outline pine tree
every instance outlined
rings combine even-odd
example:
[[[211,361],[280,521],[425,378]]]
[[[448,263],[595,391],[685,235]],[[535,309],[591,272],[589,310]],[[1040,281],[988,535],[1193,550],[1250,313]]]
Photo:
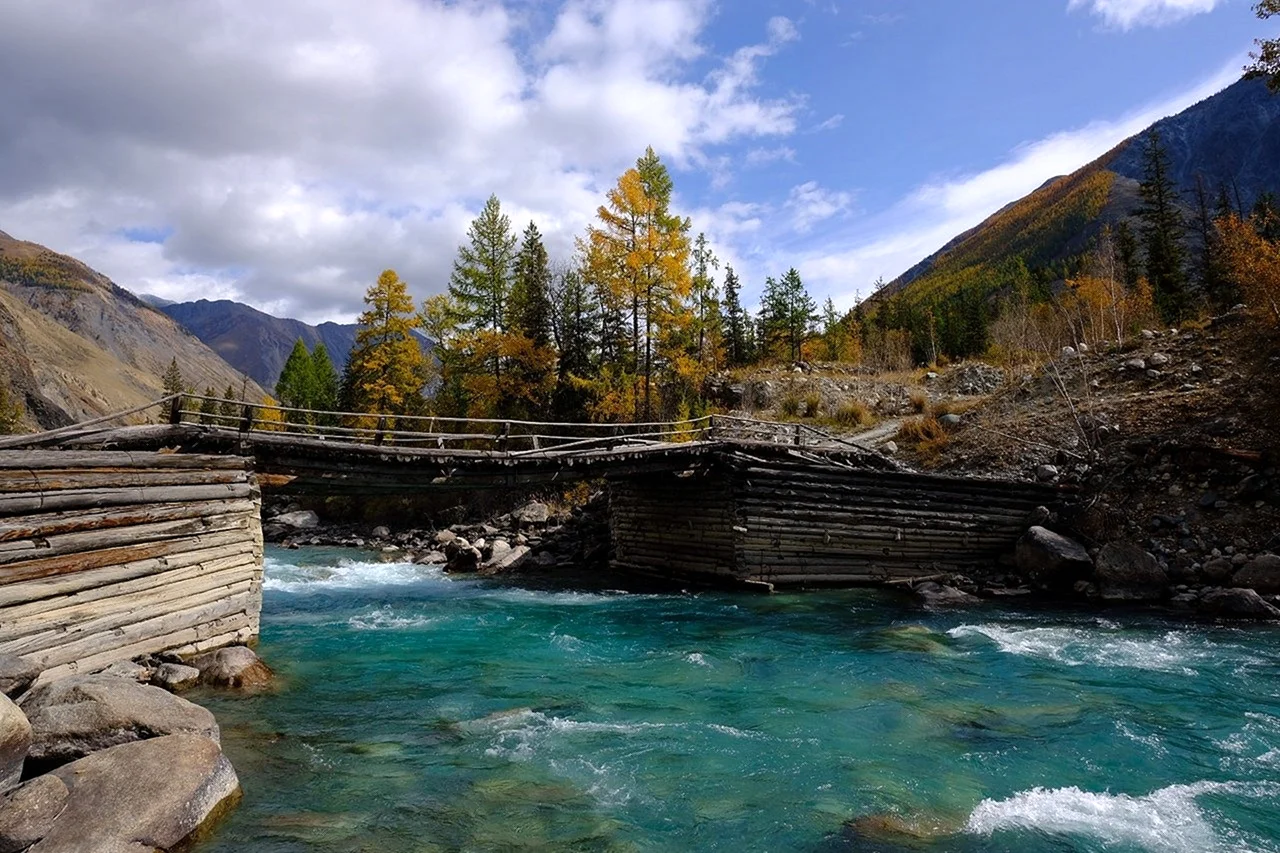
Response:
[[[503,372],[502,337],[508,330],[513,267],[517,240],[512,232],[509,218],[502,211],[497,195],[491,195],[481,212],[468,229],[468,242],[460,246],[449,285],[449,292],[456,305],[461,328],[471,333],[471,339],[466,346],[477,362],[477,371],[484,370],[492,377],[492,386],[483,396],[497,395]]]
[[[435,295],[424,301],[419,321],[425,333],[434,343],[433,360],[437,370],[432,406],[435,414],[448,417],[464,417],[468,412],[470,400],[466,387],[466,354],[463,350],[461,328],[461,312],[457,303],[449,293]]]
[[[803,345],[817,317],[816,305],[805,289],[799,273],[792,267],[779,281],[771,277],[767,279],[761,307],[761,340],[768,349],[786,352],[791,360],[795,361],[801,358]]]
[[[303,340],[299,338],[295,343],[284,365],[275,386],[275,397],[283,407],[310,410],[315,408],[317,386],[312,358]],[[311,418],[304,412],[285,412],[285,420],[291,423],[309,423]]]
[[[550,302],[551,274],[547,251],[535,223],[530,222],[523,234],[523,240],[514,262],[514,279],[510,299],[510,329],[525,336],[537,347],[548,347],[551,342],[551,306]]]
[[[1197,175],[1195,190],[1195,210],[1194,227],[1199,243],[1199,254],[1196,272],[1200,289],[1219,311],[1228,308],[1236,301],[1224,267],[1221,238],[1216,223],[1216,217],[1210,212],[1208,193],[1202,175]]]
[[[318,411],[331,413],[337,410],[339,402],[340,379],[324,344],[318,342],[310,355],[313,386],[313,395],[310,408]],[[336,424],[336,417],[332,414],[318,414],[315,419],[317,424],[331,426]]]
[[[1137,215],[1142,219],[1142,239],[1145,250],[1147,277],[1153,290],[1158,310],[1166,323],[1177,323],[1187,315],[1190,305],[1185,268],[1183,241],[1185,233],[1185,224],[1179,207],[1176,187],[1170,174],[1168,157],[1157,130],[1153,128],[1146,136],[1144,154],[1144,179],[1138,187],[1142,203]]]
[[[220,405],[216,400],[217,394],[215,389],[211,386],[207,386],[204,391],[200,406],[201,418],[201,423],[212,425],[218,425],[220,422],[217,416],[220,412]]]
[[[559,354],[556,385],[553,397],[553,409],[559,419],[574,421],[586,418],[587,393],[583,385],[598,376],[594,359],[598,346],[596,337],[599,326],[599,307],[595,300],[593,291],[578,268],[568,268],[558,278],[555,295],[556,309],[555,335]]]
[[[163,375],[162,380],[163,396],[168,396],[185,393],[186,388],[181,371],[176,361],[176,357],[173,357],[170,364]]]
[[[343,406],[347,411],[381,414],[413,414],[422,410],[424,403],[422,394],[427,375],[427,363],[413,331],[417,321],[413,303],[403,282],[393,269],[384,271],[366,293],[364,301],[369,308],[358,317],[359,329],[344,370],[341,391]]]
[[[1122,220],[1117,223],[1114,236],[1116,247],[1116,251],[1121,271],[1121,280],[1130,291],[1136,288],[1142,275],[1138,257],[1138,242],[1127,220]]]
[[[740,283],[732,267],[726,265],[724,282],[723,323],[726,333],[729,365],[740,366],[748,364],[748,354],[747,339],[750,323],[740,301]]]
[[[693,273],[691,283],[692,310],[694,315],[697,341],[695,353],[698,363],[705,372],[718,369],[722,357],[723,339],[719,290],[712,272],[720,266],[719,260],[708,247],[705,233],[700,232],[694,242],[692,252]]]
[[[224,419],[223,423],[227,425],[231,425],[231,421],[225,419],[239,417],[241,413],[241,406],[235,401],[237,400],[233,386],[229,384],[223,393],[222,397],[223,401],[220,405],[220,413]]]

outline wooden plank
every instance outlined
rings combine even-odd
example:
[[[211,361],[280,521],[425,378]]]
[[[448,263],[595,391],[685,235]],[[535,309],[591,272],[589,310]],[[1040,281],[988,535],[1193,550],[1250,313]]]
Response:
[[[246,458],[234,455],[167,453],[135,451],[13,450],[0,450],[0,469],[61,470],[73,469],[88,470],[104,468],[117,469],[249,470],[251,461]]]
[[[73,490],[30,495],[0,495],[0,516],[59,511],[86,510],[112,506],[122,506],[134,504],[192,502],[211,500],[234,500],[254,497],[257,493],[256,486],[250,483],[232,483],[218,485],[192,486],[139,487]]]
[[[52,469],[48,470],[0,470],[0,494],[21,494],[25,493],[112,488],[210,485],[227,483],[248,482],[249,472],[240,469],[224,470],[173,470],[125,469],[83,470]]]
[[[244,530],[236,529],[156,542],[125,545],[91,552],[29,560],[0,567],[0,585],[50,576],[72,574],[108,566],[118,566],[136,561],[169,556],[203,548],[234,544],[246,538]]]
[[[259,512],[259,503],[246,498],[237,500],[201,501],[188,503],[138,504],[79,511],[72,514],[59,512],[0,518],[0,543],[31,538],[155,522],[240,513],[255,515]]]

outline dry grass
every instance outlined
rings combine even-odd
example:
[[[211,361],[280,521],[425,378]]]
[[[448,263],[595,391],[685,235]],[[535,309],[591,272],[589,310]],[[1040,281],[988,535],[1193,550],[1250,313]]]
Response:
[[[928,396],[924,392],[918,391],[910,393],[910,403],[913,410],[917,413],[923,413],[926,409],[928,405]]]
[[[803,400],[806,408],[806,416],[810,418],[817,418],[821,405],[821,395],[815,391],[807,393]]]
[[[779,400],[778,412],[785,417],[793,418],[798,416],[801,403],[801,398],[797,395],[793,393],[789,393]]]
[[[945,429],[933,414],[904,421],[894,439],[901,445],[914,449],[924,463],[928,464],[937,461],[950,439]]]
[[[869,424],[873,419],[872,413],[864,403],[858,400],[847,400],[839,405],[831,418],[837,426],[848,428]]]

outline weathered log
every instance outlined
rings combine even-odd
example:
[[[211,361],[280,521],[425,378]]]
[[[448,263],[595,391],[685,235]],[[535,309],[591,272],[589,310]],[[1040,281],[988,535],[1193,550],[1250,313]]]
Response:
[[[0,470],[0,494],[19,494],[23,493],[115,488],[210,485],[248,482],[249,472],[242,470],[117,469],[95,470],[58,470]]]
[[[91,552],[23,561],[0,567],[0,583],[8,583],[58,575],[71,574],[108,566],[117,566],[136,561],[168,556],[220,545],[229,545],[244,540],[247,534],[243,528],[156,542],[125,545]]]
[[[248,470],[249,460],[238,456],[116,451],[26,450],[1,450],[0,455],[0,469],[64,470],[124,469]]]
[[[258,505],[250,499],[160,504],[138,504],[69,513],[59,512],[0,518],[0,543],[91,530],[101,530],[138,524],[240,513],[257,515]]]
[[[78,554],[124,545],[152,543],[188,537],[193,535],[231,530],[249,530],[250,518],[245,513],[158,522],[51,536],[31,543],[33,550],[0,551],[0,577],[3,577],[4,566],[39,558]],[[5,543],[11,545],[22,543]]]
[[[212,500],[229,500],[250,498],[256,496],[256,486],[248,482],[202,486],[181,486],[143,487],[72,490],[30,495],[0,495],[0,515],[14,515],[40,512],[84,510],[133,504],[189,502]]]

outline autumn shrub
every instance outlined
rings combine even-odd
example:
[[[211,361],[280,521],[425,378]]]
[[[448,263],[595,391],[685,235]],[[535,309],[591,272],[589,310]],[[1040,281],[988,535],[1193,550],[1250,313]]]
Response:
[[[1230,215],[1218,221],[1226,267],[1232,281],[1238,288],[1252,316],[1266,328],[1273,330],[1280,329],[1280,247],[1259,235],[1253,223]]]
[[[801,403],[801,398],[797,395],[793,393],[789,393],[783,396],[779,403],[779,410],[782,415],[786,417],[794,417],[798,416]]]
[[[913,448],[924,462],[934,462],[949,442],[949,437],[945,429],[935,416],[929,415],[904,421],[894,439],[903,446]]]
[[[923,392],[917,391],[911,393],[909,398],[911,409],[917,413],[923,413],[927,407],[928,403],[928,396]]]
[[[836,424],[842,427],[856,427],[869,423],[872,419],[871,412],[863,402],[856,400],[846,400],[839,405],[835,411],[832,418]]]
[[[811,418],[817,417],[821,404],[821,397],[819,393],[815,392],[809,392],[803,399],[805,406],[806,415]]]

